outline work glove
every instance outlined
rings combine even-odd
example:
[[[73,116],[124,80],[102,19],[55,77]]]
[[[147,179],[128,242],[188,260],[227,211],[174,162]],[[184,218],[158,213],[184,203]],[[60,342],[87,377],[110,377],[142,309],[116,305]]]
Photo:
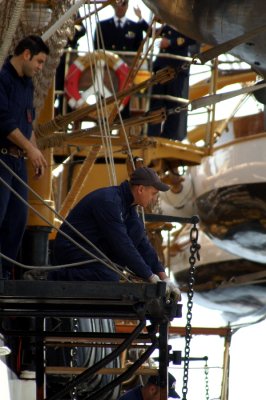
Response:
[[[168,298],[172,297],[176,301],[180,301],[181,299],[181,293],[179,288],[178,285],[173,282],[170,278],[166,278],[163,280],[161,280],[155,273],[148,278],[149,282],[154,283],[158,283],[156,282],[162,281],[166,282],[166,297]]]
[[[152,274],[148,279],[149,282],[152,283],[156,283],[161,281],[158,275],[154,274]]]
[[[171,280],[170,278],[166,278],[162,280],[165,282],[166,282],[166,296],[170,298],[171,297],[175,299],[173,300],[180,301],[181,299],[181,293],[179,288],[177,284],[172,281]]]

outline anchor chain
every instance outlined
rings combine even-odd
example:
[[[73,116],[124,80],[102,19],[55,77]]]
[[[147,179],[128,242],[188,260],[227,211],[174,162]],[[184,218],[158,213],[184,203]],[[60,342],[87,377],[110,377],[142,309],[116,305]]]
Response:
[[[77,367],[78,365],[78,347],[74,346],[76,347],[71,348],[71,367]],[[73,318],[72,321],[72,329],[74,333],[77,333],[79,330],[79,322],[78,318]],[[71,398],[71,400],[77,400],[77,387],[73,387],[73,388],[70,394]]]
[[[191,329],[192,311],[193,305],[193,301],[194,289],[193,289],[195,278],[195,266],[196,260],[200,260],[199,252],[200,246],[198,243],[198,238],[199,232],[197,226],[198,221],[199,223],[198,217],[194,216],[192,220],[193,225],[190,232],[190,243],[191,241],[190,249],[190,253],[189,262],[190,266],[189,270],[188,289],[187,295],[188,299],[187,304],[187,318],[185,339],[184,360],[183,382],[182,395],[182,400],[187,400],[188,384],[189,358],[190,354]]]
[[[205,386],[206,400],[209,400],[209,372],[208,362],[208,358],[206,358],[205,367],[204,365],[205,381]]]

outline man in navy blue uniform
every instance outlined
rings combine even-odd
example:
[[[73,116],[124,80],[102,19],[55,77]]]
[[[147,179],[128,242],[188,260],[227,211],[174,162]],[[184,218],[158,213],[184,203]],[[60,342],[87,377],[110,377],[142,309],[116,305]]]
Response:
[[[135,22],[125,17],[128,9],[128,0],[122,0],[113,4],[115,15],[109,19],[101,21],[96,27],[94,39],[94,45],[97,50],[98,48],[115,51],[137,51],[143,39],[143,31],[147,31],[149,25],[141,16],[141,12],[139,8],[134,8],[135,12],[139,19],[139,21]]]
[[[128,9],[128,0],[122,0],[113,4],[114,12],[115,13],[113,17],[109,19],[101,21],[96,26],[94,38],[94,45],[95,49],[104,49],[114,51],[130,51],[137,52],[143,40],[143,32],[148,30],[149,25],[142,17],[141,10],[138,8],[134,8],[135,13],[139,19],[138,22],[134,22],[126,17],[126,13]],[[130,104],[128,103],[124,108],[122,112],[122,116],[127,119],[130,115]],[[135,57],[123,56],[124,61],[130,65]]]
[[[18,175],[23,181],[27,183],[27,173],[24,155],[29,159],[33,167],[36,177],[42,176],[47,165],[44,157],[38,148],[32,126],[35,115],[33,100],[33,88],[32,77],[41,71],[49,53],[49,49],[39,36],[31,35],[21,40],[16,47],[13,55],[5,63],[0,72],[0,161],[0,176],[11,188],[0,182],[0,251],[5,255],[13,259],[17,256],[27,220],[27,206],[13,193],[12,189],[25,200],[27,200],[27,188],[13,175],[12,171]],[[10,276],[10,265],[2,259],[3,272],[6,277]],[[13,171],[7,170],[6,165]]]
[[[176,72],[176,78],[163,84],[153,85],[151,95],[167,95],[184,98],[188,98],[189,84],[189,68],[183,69],[181,67],[185,62],[173,58],[157,57],[153,65],[153,72],[156,72],[161,69],[169,66],[174,68]],[[150,124],[148,127],[148,136],[157,136],[181,141],[186,137],[187,131],[187,111],[182,111],[179,113],[172,113],[168,115],[166,121],[162,124]],[[164,25],[160,34],[162,38],[160,44],[160,50],[159,54],[169,53],[170,54],[182,56],[188,56],[189,50],[189,46],[195,45],[196,42],[173,29],[169,25]],[[177,103],[166,99],[151,98],[150,110],[153,110],[165,107],[166,111],[181,106]]]
[[[120,397],[118,400],[160,400],[160,388],[161,386],[159,376],[151,376],[145,386],[138,386],[135,388],[130,390]],[[175,390],[175,379],[172,374],[168,373],[168,398],[180,398],[180,397]]]
[[[103,261],[103,258],[95,248],[95,246],[112,262],[129,269],[138,276],[151,283],[155,283],[161,280],[166,281],[168,294],[172,294],[176,299],[180,299],[180,292],[178,286],[167,277],[165,270],[146,235],[142,219],[135,207],[139,205],[145,208],[155,202],[159,191],[167,191],[170,187],[163,183],[152,168],[142,167],[136,169],[131,175],[130,180],[122,182],[119,186],[113,186],[99,189],[85,196],[70,212],[66,220],[62,225],[56,237],[54,245],[54,253],[55,263],[61,265],[72,263],[85,262],[84,266],[59,269],[49,274],[48,279],[57,280],[118,281],[120,277],[116,272],[107,267]],[[68,239],[65,234],[72,238],[96,256],[102,258],[97,260],[87,254]],[[86,240],[80,237],[80,232]],[[75,228],[75,233],[71,227]]]

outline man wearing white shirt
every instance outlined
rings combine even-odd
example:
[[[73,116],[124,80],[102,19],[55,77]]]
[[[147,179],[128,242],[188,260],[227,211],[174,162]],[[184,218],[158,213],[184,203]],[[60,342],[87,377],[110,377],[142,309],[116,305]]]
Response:
[[[134,22],[126,17],[126,13],[128,9],[128,0],[122,0],[113,4],[114,16],[106,20],[100,21],[96,26],[94,37],[94,49],[105,49],[111,51],[130,51],[137,52],[143,40],[143,32],[148,30],[149,24],[142,18],[141,11],[138,7],[133,9],[139,20],[138,22]],[[122,116],[127,119],[130,115],[130,106],[129,102],[124,108],[122,112]],[[135,57],[122,56],[123,60],[130,66],[134,58]]]
[[[103,48],[107,50],[118,51],[138,51],[140,45],[143,39],[143,31],[147,31],[149,24],[142,18],[140,8],[134,8],[135,13],[139,19],[138,23],[126,18],[126,13],[128,9],[128,0],[121,0],[121,1],[113,5],[114,11],[114,16],[109,19],[101,21],[97,24],[94,37],[94,45],[95,49]]]

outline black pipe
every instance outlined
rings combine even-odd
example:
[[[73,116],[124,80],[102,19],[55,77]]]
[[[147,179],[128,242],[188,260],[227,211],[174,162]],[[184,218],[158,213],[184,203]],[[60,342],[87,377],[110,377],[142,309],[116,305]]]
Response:
[[[102,388],[97,391],[90,394],[89,397],[84,397],[80,400],[95,400],[101,398],[102,395],[117,386],[125,380],[131,377],[136,370],[147,360],[158,346],[158,341],[156,337],[154,337],[153,341],[150,347],[141,355],[137,361],[133,364],[123,373],[108,384],[106,385]]]
[[[199,217],[195,215],[196,216],[188,217],[181,217],[168,215],[156,214],[145,214],[145,220],[149,222],[157,221],[166,222],[175,222],[183,224],[184,223],[196,224],[199,223]]]
[[[61,398],[71,390],[75,387],[83,382],[90,376],[109,363],[119,356],[121,352],[125,350],[130,344],[140,333],[145,327],[146,321],[140,321],[139,325],[136,327],[129,337],[112,352],[104,358],[82,373],[65,386],[62,390],[48,398],[45,400],[57,400]]]

